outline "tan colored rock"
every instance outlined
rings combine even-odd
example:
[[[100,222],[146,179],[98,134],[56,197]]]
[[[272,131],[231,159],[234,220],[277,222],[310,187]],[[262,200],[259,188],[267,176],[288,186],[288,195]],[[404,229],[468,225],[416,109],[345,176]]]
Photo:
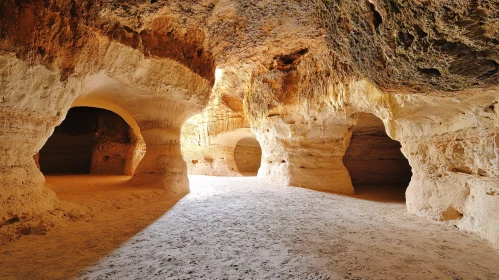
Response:
[[[11,1],[0,2],[0,142],[0,176],[3,185],[0,189],[0,223],[33,216],[53,209],[57,202],[55,195],[42,186],[44,180],[33,159],[72,106],[91,106],[110,110],[121,116],[135,131],[139,131],[146,146],[146,152],[130,182],[145,187],[160,187],[176,195],[188,193],[187,166],[192,174],[239,175],[234,153],[238,140],[255,135],[261,147],[262,157],[258,176],[283,184],[352,195],[355,189],[345,162],[353,159],[347,148],[361,151],[376,141],[370,136],[356,143],[364,114],[371,114],[382,121],[386,135],[401,144],[401,151],[411,166],[413,175],[406,193],[408,211],[423,217],[447,222],[481,235],[498,248],[499,174],[499,79],[497,5],[488,2],[464,1],[300,1],[199,1],[190,4],[180,0],[151,3],[98,0],[62,3],[35,1],[21,4]],[[380,121],[366,125],[363,129],[382,131]],[[381,146],[380,150],[398,150],[393,146]],[[220,82],[215,84],[215,77],[221,73]]]
[[[402,143],[402,152],[409,162],[413,173],[406,195],[408,209],[411,213],[437,220],[450,220],[460,228],[476,232],[497,246],[497,233],[490,228],[497,228],[497,221],[491,211],[497,207],[491,195],[484,195],[487,205],[478,206],[469,192],[485,193],[481,190],[487,187],[489,193],[496,193],[498,162],[496,143],[498,120],[495,106],[499,97],[497,88],[472,90],[448,97],[443,92],[424,95],[400,94],[386,94],[367,81],[354,81],[348,84],[338,83],[325,87],[309,87],[305,79],[311,72],[304,63],[314,54],[308,53],[297,67],[296,86],[281,87],[283,75],[289,75],[282,72],[261,74],[254,80],[253,89],[245,99],[250,118],[263,149],[264,158],[258,175],[284,184],[343,193],[353,192],[349,175],[343,165],[343,156],[349,145],[351,134],[362,113],[371,113],[382,120],[388,136]],[[297,102],[299,93],[282,93],[290,88],[299,89],[301,93],[311,93],[306,101]],[[315,85],[325,83],[318,72]],[[275,104],[269,108],[265,104]]]
[[[241,176],[241,172],[238,168],[235,159],[235,149],[239,140],[247,138],[255,138],[247,122],[241,114],[235,114],[226,108],[227,114],[210,115],[208,109],[188,120],[182,129],[182,155],[188,166],[189,174],[202,175],[229,176]]]
[[[252,132],[243,110],[244,84],[248,85],[249,73],[241,73],[234,69],[229,68],[223,69],[216,69],[216,81],[212,91],[210,102],[203,112],[192,117],[182,126],[182,138],[181,140],[183,157],[187,163],[190,174],[201,175],[230,176],[241,176],[244,171],[239,170],[235,160],[235,150],[238,142],[243,139],[248,138],[255,138]]]
[[[96,35],[81,52],[74,68],[80,74],[72,76],[66,81],[61,81],[60,74],[41,65],[33,67],[16,58],[14,54],[5,52],[0,55],[2,82],[2,105],[0,109],[3,122],[0,145],[2,152],[0,172],[4,183],[2,190],[0,215],[4,221],[16,217],[30,217],[37,213],[52,209],[56,201],[55,196],[43,187],[43,177],[36,167],[33,157],[41,148],[55,126],[61,122],[66,112],[76,100],[80,104],[108,109],[119,114],[122,110],[137,123],[148,149],[132,178],[132,183],[148,186],[165,188],[174,194],[180,195],[188,192],[187,169],[180,153],[180,127],[187,118],[200,111],[207,101],[211,83],[177,62],[168,59],[154,58],[147,58],[140,52]]]

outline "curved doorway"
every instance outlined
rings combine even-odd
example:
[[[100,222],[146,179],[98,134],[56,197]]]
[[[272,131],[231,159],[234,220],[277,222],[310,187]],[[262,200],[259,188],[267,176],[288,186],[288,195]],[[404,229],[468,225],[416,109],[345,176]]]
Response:
[[[242,139],[238,141],[234,150],[234,158],[238,169],[241,174],[249,176],[252,176],[257,174],[261,164],[261,160],[262,152],[259,142],[255,138],[251,137],[247,137]]]
[[[131,175],[143,155],[138,138],[128,124],[118,115],[108,110],[90,107],[74,107],[69,110],[65,119],[60,125],[55,128],[54,132],[40,151],[38,158],[40,169],[44,174],[98,174],[121,175]]]
[[[411,168],[408,161],[400,150],[401,146],[399,142],[390,138],[386,133],[384,124],[379,118],[371,114],[362,113],[359,117],[357,124],[354,128],[348,149],[347,149],[343,160],[344,164],[348,170],[354,186],[356,194],[372,196],[372,198],[382,200],[405,201],[405,191],[410,181],[412,175]]]

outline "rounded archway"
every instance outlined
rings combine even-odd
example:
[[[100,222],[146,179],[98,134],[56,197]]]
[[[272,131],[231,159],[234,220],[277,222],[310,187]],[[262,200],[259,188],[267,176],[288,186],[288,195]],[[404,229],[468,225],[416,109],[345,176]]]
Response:
[[[238,169],[241,174],[250,176],[257,174],[261,164],[262,151],[259,142],[253,137],[247,137],[239,140],[236,145],[234,149],[234,158],[236,165]]]
[[[343,161],[345,166],[348,170],[356,193],[361,194],[372,195],[382,199],[387,199],[401,201],[405,201],[405,191],[408,186],[412,176],[411,167],[408,161],[401,151],[401,144],[397,141],[390,138],[387,134],[382,120],[372,114],[366,113],[362,113],[359,117],[356,125],[353,130],[349,146],[346,151]]]
[[[73,107],[68,112],[63,122],[55,128],[53,133],[36,157],[41,171],[45,174],[95,174],[118,175],[132,175],[134,170],[140,161],[145,151],[145,146],[137,134],[120,115],[105,109],[90,107]]]

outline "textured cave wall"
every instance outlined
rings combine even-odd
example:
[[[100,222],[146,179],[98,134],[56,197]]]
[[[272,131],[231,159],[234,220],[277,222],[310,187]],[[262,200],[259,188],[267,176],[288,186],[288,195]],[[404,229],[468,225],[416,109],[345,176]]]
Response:
[[[343,160],[344,164],[348,171],[354,186],[365,184],[374,185],[389,185],[398,184],[407,187],[411,179],[412,174],[410,165],[402,153],[400,143],[390,138],[386,133],[384,124],[380,119],[371,114],[360,114],[356,124],[353,129],[351,138]]]
[[[327,68],[320,46],[316,46],[319,51],[311,53],[304,47],[287,54],[275,57],[268,71],[259,74],[252,79],[252,85],[245,97],[245,109],[256,136],[262,148],[262,165],[257,176],[272,180],[281,184],[303,187],[325,191],[352,194],[353,189],[348,172],[342,162],[349,138],[349,128],[353,122],[352,118],[347,117],[343,108],[335,109],[342,97],[335,91],[333,86],[327,85]],[[329,92],[332,96],[325,96]]]
[[[228,131],[217,134],[208,137],[207,127],[203,125],[193,125],[190,120],[183,126],[182,135],[182,155],[188,166],[189,174],[200,175],[223,176],[241,176],[243,171],[239,170],[235,157],[235,151],[238,140],[247,137],[254,137],[250,128],[238,127]]]
[[[248,83],[249,75],[228,67],[224,69],[218,69],[217,80],[212,91],[211,97],[207,107],[200,113],[192,117],[183,125],[181,138],[182,150],[182,154],[188,166],[189,174],[220,176],[240,176],[242,175],[235,161],[234,152],[238,141],[244,138],[253,136],[248,122],[244,114],[243,109],[244,85]]]
[[[417,215],[436,220],[446,221],[466,230],[475,232],[493,243],[497,248],[499,240],[498,230],[499,220],[495,214],[499,208],[497,192],[499,188],[499,178],[497,173],[499,164],[499,151],[496,141],[498,133],[498,118],[495,108],[491,111],[491,105],[496,103],[499,97],[497,89],[491,89],[458,98],[431,98],[412,108],[414,115],[400,120],[401,126],[398,132],[403,146],[402,150],[413,166],[413,176],[406,193],[408,211]],[[412,119],[420,114],[431,118]]]
[[[409,160],[413,175],[406,193],[408,211],[417,215],[454,224],[462,229],[472,231],[492,242],[497,247],[497,199],[497,146],[495,142],[497,131],[497,52],[497,4],[490,1],[437,2],[419,1],[368,1],[359,3],[346,1],[323,1],[318,17],[325,28],[327,52],[322,50],[323,43],[303,40],[294,50],[275,55],[268,68],[254,71],[249,91],[245,94],[245,108],[250,122],[263,149],[263,162],[258,176],[285,184],[329,191],[351,193],[350,179],[340,160],[345,152],[355,119],[355,115],[362,112],[374,114],[383,121],[388,135],[401,143],[404,156]]]
[[[241,176],[238,170],[233,157],[234,148],[223,146],[216,145],[205,147],[193,148],[182,147],[183,151],[184,159],[186,159],[189,174],[196,175],[223,176]],[[185,151],[190,148],[189,152]]]
[[[54,209],[56,197],[43,186],[43,178],[32,159],[75,101],[87,101],[127,113],[141,131],[147,151],[131,182],[143,186],[159,186],[179,195],[188,191],[187,166],[230,175],[233,151],[226,144],[231,132],[251,128],[262,147],[262,164],[258,176],[284,184],[343,193],[354,193],[343,158],[359,113],[370,113],[383,120],[387,135],[401,143],[403,153],[412,167],[413,175],[406,194],[408,212],[431,219],[442,220],[478,234],[498,246],[499,179],[498,120],[498,3],[494,1],[395,1],[391,0],[347,1],[198,1],[194,3],[177,0],[164,2],[90,0],[77,2],[7,0],[0,3],[0,173],[4,184],[0,189],[0,220],[28,216]],[[181,125],[190,117],[200,112],[207,103],[214,80],[215,64],[223,69],[231,68],[214,105],[233,112],[219,113],[189,125],[198,137],[187,138],[193,149],[180,149]],[[244,97],[244,114],[239,108]]]
[[[201,175],[228,176],[241,176],[234,161],[234,149],[237,142],[240,138],[251,133],[246,120],[241,113],[236,113],[222,104],[208,107],[201,113],[194,116],[186,122],[182,128],[182,155],[187,164],[188,168],[190,174]]]
[[[17,57],[24,60],[28,60],[59,69],[62,80],[67,80],[71,74],[77,72],[76,65],[81,52],[87,47],[88,39],[98,33],[114,41],[138,50],[149,57],[157,57],[168,58],[184,65],[200,76],[212,81],[214,72],[212,53],[203,50],[204,33],[197,27],[189,28],[186,23],[181,24],[175,9],[180,10],[184,8],[181,1],[171,1],[171,14],[163,13],[161,5],[141,5],[142,1],[135,0],[123,1],[101,0],[89,0],[74,2],[46,1],[32,0],[20,2],[12,0],[0,2],[0,42],[1,49],[10,52],[15,52]]]
[[[136,2],[116,3],[109,1],[89,1],[61,3],[57,1],[27,1],[20,3],[13,1],[3,1],[0,5],[0,90],[0,116],[2,123],[0,130],[0,174],[3,184],[0,190],[0,217],[2,221],[19,218],[25,220],[54,209],[57,204],[56,196],[44,186],[44,179],[33,159],[76,100],[90,100],[111,105],[124,111],[135,121],[140,130],[147,148],[144,158],[137,167],[130,183],[162,188],[179,196],[188,192],[187,167],[180,154],[180,128],[187,118],[201,111],[207,102],[214,78],[213,55],[203,49],[203,33],[198,27],[189,28],[178,18],[171,19],[167,14],[156,15],[160,7],[144,12],[137,11]],[[142,18],[129,21],[131,10],[142,14]],[[129,33],[127,25],[138,20],[143,22],[131,25],[136,31]],[[171,33],[160,28],[170,28]],[[137,38],[134,32],[143,34]]]
[[[342,103],[348,113],[367,112],[374,114],[382,119],[389,135],[402,144],[402,151],[412,167],[413,175],[406,194],[408,212],[436,220],[444,220],[462,229],[472,231],[489,240],[497,248],[499,243],[497,211],[499,204],[497,193],[498,183],[497,169],[498,163],[496,139],[498,122],[496,105],[499,97],[497,85],[499,81],[498,34],[499,3],[495,1],[414,1],[371,0],[362,2],[340,1],[319,1],[319,18],[326,31],[326,44],[331,53],[330,67],[335,70],[341,83],[348,87],[346,100]],[[360,80],[369,80],[376,89],[357,88]]]
[[[498,30],[499,4],[496,0],[474,1],[463,0],[421,1],[379,0],[353,1],[344,0],[332,1],[320,1],[318,17],[326,31],[326,40],[334,57],[332,65],[345,77],[352,76],[371,79],[382,91],[394,93],[405,92],[418,93],[439,90],[450,92],[497,85],[499,80],[499,35]]]
[[[97,120],[97,129],[93,147],[90,174],[97,174],[132,175],[145,153],[145,145],[142,140],[124,120],[116,114],[109,111],[101,111]]]
[[[496,247],[498,243],[497,230],[498,221],[493,213],[497,210],[498,163],[496,138],[498,123],[496,108],[499,95],[496,87],[469,90],[448,95],[443,92],[430,92],[418,95],[410,93],[390,94],[382,91],[370,82],[363,80],[351,81],[347,84],[325,74],[327,67],[318,67],[320,53],[310,52],[301,56],[298,51],[299,64],[293,65],[293,59],[287,60],[292,62],[290,68],[275,68],[255,76],[250,90],[245,97],[245,110],[263,150],[263,158],[259,176],[284,184],[328,191],[353,193],[350,177],[342,161],[360,112],[370,113],[380,118],[383,122],[387,135],[401,143],[403,156],[409,161],[413,174],[406,195],[408,211],[417,215],[454,224],[462,229],[472,231],[492,242]]]

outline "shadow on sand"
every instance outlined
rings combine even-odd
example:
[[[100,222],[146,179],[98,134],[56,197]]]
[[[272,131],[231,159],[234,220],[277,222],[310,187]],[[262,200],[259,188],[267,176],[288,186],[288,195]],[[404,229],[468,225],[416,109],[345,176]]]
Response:
[[[407,188],[407,185],[355,185],[355,195],[349,196],[351,197],[360,199],[373,201],[380,202],[405,203],[405,192]]]
[[[69,279],[74,277],[82,270],[110,254],[135,235],[145,229],[172,208],[182,197],[169,196],[162,190],[130,186],[127,182],[130,177],[124,176],[65,175],[67,176],[46,176],[47,186],[55,191],[61,202],[59,208],[54,211],[51,221],[53,227],[49,228],[46,232],[24,236],[18,240],[0,246],[0,279]]]

